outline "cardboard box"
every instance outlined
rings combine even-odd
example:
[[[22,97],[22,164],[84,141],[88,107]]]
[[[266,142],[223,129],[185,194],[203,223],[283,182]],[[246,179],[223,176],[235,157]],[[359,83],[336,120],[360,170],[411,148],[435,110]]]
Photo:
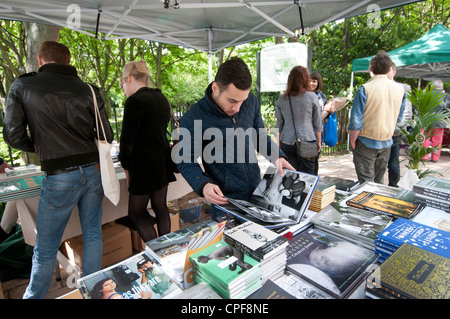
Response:
[[[102,268],[110,266],[132,256],[133,252],[132,247],[131,234],[128,228],[115,222],[111,222],[102,226],[103,242],[103,247]],[[64,241],[64,248],[63,252],[72,264],[76,264],[81,268],[81,262],[83,247],[83,242],[82,235],[80,235]]]
[[[186,196],[188,197],[178,199],[179,212],[180,218],[183,223],[194,222],[198,221],[201,216],[201,210],[204,200],[202,197],[195,196],[197,197],[190,198],[190,196]]]

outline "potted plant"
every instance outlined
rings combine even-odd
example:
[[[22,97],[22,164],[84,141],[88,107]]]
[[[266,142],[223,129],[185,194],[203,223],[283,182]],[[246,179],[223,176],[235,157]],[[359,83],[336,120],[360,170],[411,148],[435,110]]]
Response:
[[[429,174],[438,173],[429,169],[421,170],[419,166],[420,163],[425,164],[423,157],[432,152],[437,152],[436,147],[423,147],[424,141],[434,135],[434,125],[442,122],[446,123],[450,115],[450,110],[434,111],[435,107],[439,105],[444,94],[434,89],[430,82],[425,89],[415,89],[408,93],[408,97],[414,107],[414,114],[411,120],[407,121],[407,125],[412,129],[408,131],[405,128],[399,127],[404,138],[407,142],[408,146],[406,150],[406,154],[408,158],[408,163],[406,166],[409,170],[407,173],[409,179],[408,183],[411,187],[418,180]],[[411,177],[416,179],[411,184]]]

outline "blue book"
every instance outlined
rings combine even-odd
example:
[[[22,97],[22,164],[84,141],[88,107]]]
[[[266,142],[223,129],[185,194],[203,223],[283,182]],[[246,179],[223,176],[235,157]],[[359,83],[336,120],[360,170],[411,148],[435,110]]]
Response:
[[[377,235],[376,242],[392,246],[395,250],[405,243],[415,246],[447,258],[450,258],[450,232],[442,230],[409,220],[403,218],[399,218],[382,232]]]

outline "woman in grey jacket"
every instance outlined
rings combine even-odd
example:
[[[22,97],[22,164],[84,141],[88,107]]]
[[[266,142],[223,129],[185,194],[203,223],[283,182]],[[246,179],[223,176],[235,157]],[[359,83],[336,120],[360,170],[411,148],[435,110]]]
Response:
[[[323,129],[321,117],[321,110],[318,98],[315,93],[309,91],[310,80],[308,71],[305,67],[299,66],[295,66],[291,71],[288,78],[287,88],[283,95],[281,95],[277,102],[276,111],[277,127],[279,130],[279,142],[281,150],[285,153],[290,163],[296,170],[307,173],[315,174],[315,158],[301,158],[297,156],[296,151],[295,143],[298,137],[302,141],[315,141],[319,152],[321,148],[321,133]]]

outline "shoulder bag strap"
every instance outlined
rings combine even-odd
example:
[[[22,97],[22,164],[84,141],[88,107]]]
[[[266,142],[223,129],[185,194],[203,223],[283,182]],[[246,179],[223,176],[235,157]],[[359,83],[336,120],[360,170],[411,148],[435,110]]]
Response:
[[[102,129],[104,139],[106,139],[105,131],[104,128],[97,102],[97,99],[93,88],[89,83],[88,85],[92,94],[94,105],[94,109],[96,125],[97,133],[97,138],[100,142],[99,132],[99,128],[98,123],[99,121]]]
[[[294,127],[294,131],[296,138],[297,142],[300,142],[300,139],[298,138],[296,128],[294,115],[293,113],[291,100],[290,96],[288,96],[289,100],[291,115]]]

